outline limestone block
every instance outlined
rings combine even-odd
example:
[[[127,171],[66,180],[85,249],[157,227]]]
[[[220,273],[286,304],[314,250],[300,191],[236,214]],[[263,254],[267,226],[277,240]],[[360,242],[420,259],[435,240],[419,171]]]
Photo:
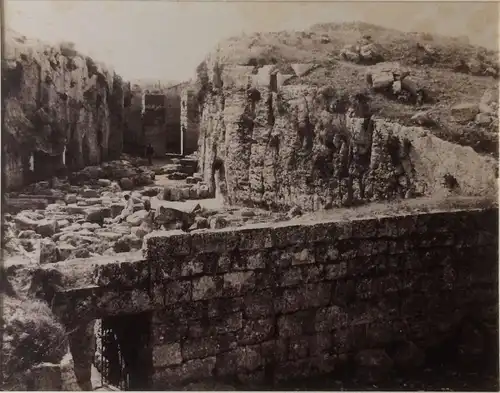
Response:
[[[479,112],[479,108],[478,104],[472,103],[463,103],[452,106],[450,112],[455,121],[462,123],[466,123],[474,120],[476,116]]]
[[[304,76],[311,71],[317,67],[317,65],[312,63],[307,64],[295,63],[296,64],[291,64],[291,66],[297,76],[300,77]]]
[[[206,379],[211,377],[216,363],[216,357],[209,357],[204,359],[196,359],[185,362],[179,367],[173,367],[155,370],[153,377],[153,387],[159,389],[163,389],[182,385],[189,382]]]
[[[181,364],[183,359],[181,355],[181,347],[179,343],[174,343],[170,344],[166,344],[158,346],[153,346],[153,367],[160,367],[176,365]]]

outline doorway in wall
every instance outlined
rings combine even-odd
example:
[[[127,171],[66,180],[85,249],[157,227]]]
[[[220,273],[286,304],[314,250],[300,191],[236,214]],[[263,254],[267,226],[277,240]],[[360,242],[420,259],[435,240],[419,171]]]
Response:
[[[150,341],[152,313],[148,313],[114,316],[101,319],[96,324],[96,351],[94,364],[101,375],[101,385],[114,387],[120,390],[130,390],[134,391],[149,390],[152,372],[152,351]]]

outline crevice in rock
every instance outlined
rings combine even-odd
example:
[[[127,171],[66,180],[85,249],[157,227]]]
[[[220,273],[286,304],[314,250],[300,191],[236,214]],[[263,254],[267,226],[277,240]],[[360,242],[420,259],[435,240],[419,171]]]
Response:
[[[2,66],[3,71],[2,80],[3,92],[4,96],[13,94],[17,94],[20,90],[22,83],[24,72],[22,64],[18,61],[12,62],[5,61],[3,68]]]
[[[268,125],[272,127],[274,126],[275,122],[274,110],[273,105],[273,94],[271,93],[269,93],[267,100],[268,121]]]

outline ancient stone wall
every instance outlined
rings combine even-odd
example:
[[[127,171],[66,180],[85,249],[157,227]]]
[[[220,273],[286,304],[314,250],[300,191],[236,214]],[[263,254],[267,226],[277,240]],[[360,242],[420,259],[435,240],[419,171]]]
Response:
[[[209,185],[213,183],[215,161],[224,173],[228,203],[284,209],[297,205],[306,210],[317,210],[325,207],[350,205],[356,203],[452,192],[464,195],[483,195],[489,192],[496,192],[496,161],[492,158],[480,156],[469,147],[462,147],[439,139],[421,127],[408,127],[373,116],[372,109],[363,94],[353,94],[349,97],[342,96],[334,88],[310,85],[301,82],[299,77],[314,65],[293,65],[295,75],[279,74],[271,65],[257,69],[247,66],[224,66],[213,61],[198,69],[199,96],[202,103],[199,148],[199,167]]]
[[[154,155],[157,157],[164,157],[166,152],[167,132],[166,125],[167,103],[167,97],[161,92],[156,93],[145,93],[143,98],[144,104],[143,122],[145,145],[151,144],[154,149]]]
[[[496,319],[497,281],[496,211],[426,214],[296,226],[260,227],[185,235],[153,234],[147,241],[147,259],[151,268],[151,282],[157,309],[153,317],[153,386],[158,389],[193,380],[236,377],[242,381],[277,382],[283,379],[326,373],[334,370],[348,359],[359,359],[365,356],[388,357],[396,364],[399,360],[396,348],[412,345],[422,352],[440,342],[467,316],[491,312],[491,322]]]
[[[181,122],[181,128],[183,136],[183,154],[187,155],[196,152],[198,147],[199,129],[199,117],[198,119],[199,106],[196,93],[193,88],[187,87],[182,93],[181,114],[180,112]]]
[[[419,367],[425,353],[461,331],[464,325],[472,323],[478,333],[458,340],[463,355],[471,360],[475,356],[486,357],[489,349],[494,350],[498,332],[498,208],[446,211],[311,223],[268,224],[187,234],[177,231],[151,233],[144,239],[145,256],[120,254],[116,256],[76,260],[40,266],[30,290],[49,301],[55,313],[73,334],[69,337],[80,386],[89,378],[92,347],[76,350],[80,343],[93,341],[80,332],[91,331],[92,321],[106,316],[152,312],[151,338],[153,369],[151,387],[162,390],[193,381],[235,378],[242,382],[274,384],[291,378],[329,373],[346,364],[362,370],[378,360],[396,370]],[[10,268],[5,277],[18,281],[26,272]],[[476,338],[479,333],[483,344],[469,346],[476,355],[467,352],[467,340]]]
[[[143,89],[138,85],[132,85],[128,96],[129,104],[129,109],[126,114],[124,138],[124,152],[132,154],[144,154],[144,132],[142,120],[143,102],[142,103]]]
[[[50,168],[41,167],[34,162],[35,173],[37,177],[48,177],[65,168],[76,170],[88,165],[94,165],[106,160],[118,157],[121,152],[124,114],[124,89],[125,85],[118,75],[103,65],[78,53],[71,44],[62,44],[57,47],[30,40],[11,31],[7,31],[5,60],[3,66],[4,103],[3,112],[5,129],[3,154],[7,163],[5,175],[5,188],[21,187],[31,177],[29,161],[31,153],[43,157],[52,157]]]

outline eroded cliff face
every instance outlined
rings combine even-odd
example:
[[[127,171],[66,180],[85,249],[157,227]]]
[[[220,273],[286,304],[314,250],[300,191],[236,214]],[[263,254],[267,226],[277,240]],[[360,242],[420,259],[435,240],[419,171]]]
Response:
[[[373,201],[451,193],[474,196],[496,192],[497,163],[495,159],[477,154],[472,148],[459,146],[436,137],[422,127],[408,127],[372,115],[368,97],[361,93],[342,94],[334,87],[315,86],[307,84],[283,84],[290,75],[275,72],[273,65],[257,68],[246,66],[224,66],[215,61],[208,61],[199,68],[199,98],[202,110],[199,145],[199,169],[208,183],[230,203],[284,209],[297,205],[306,211]],[[295,67],[297,72],[308,72]]]
[[[61,169],[77,170],[87,165],[92,165],[120,156],[123,144],[123,126],[126,109],[124,105],[130,92],[129,86],[114,72],[75,51],[71,44],[62,44],[57,47],[46,45],[37,41],[31,41],[11,31],[7,31],[3,69],[5,134],[4,143],[5,187],[10,188],[18,187],[34,179],[53,176]]]

